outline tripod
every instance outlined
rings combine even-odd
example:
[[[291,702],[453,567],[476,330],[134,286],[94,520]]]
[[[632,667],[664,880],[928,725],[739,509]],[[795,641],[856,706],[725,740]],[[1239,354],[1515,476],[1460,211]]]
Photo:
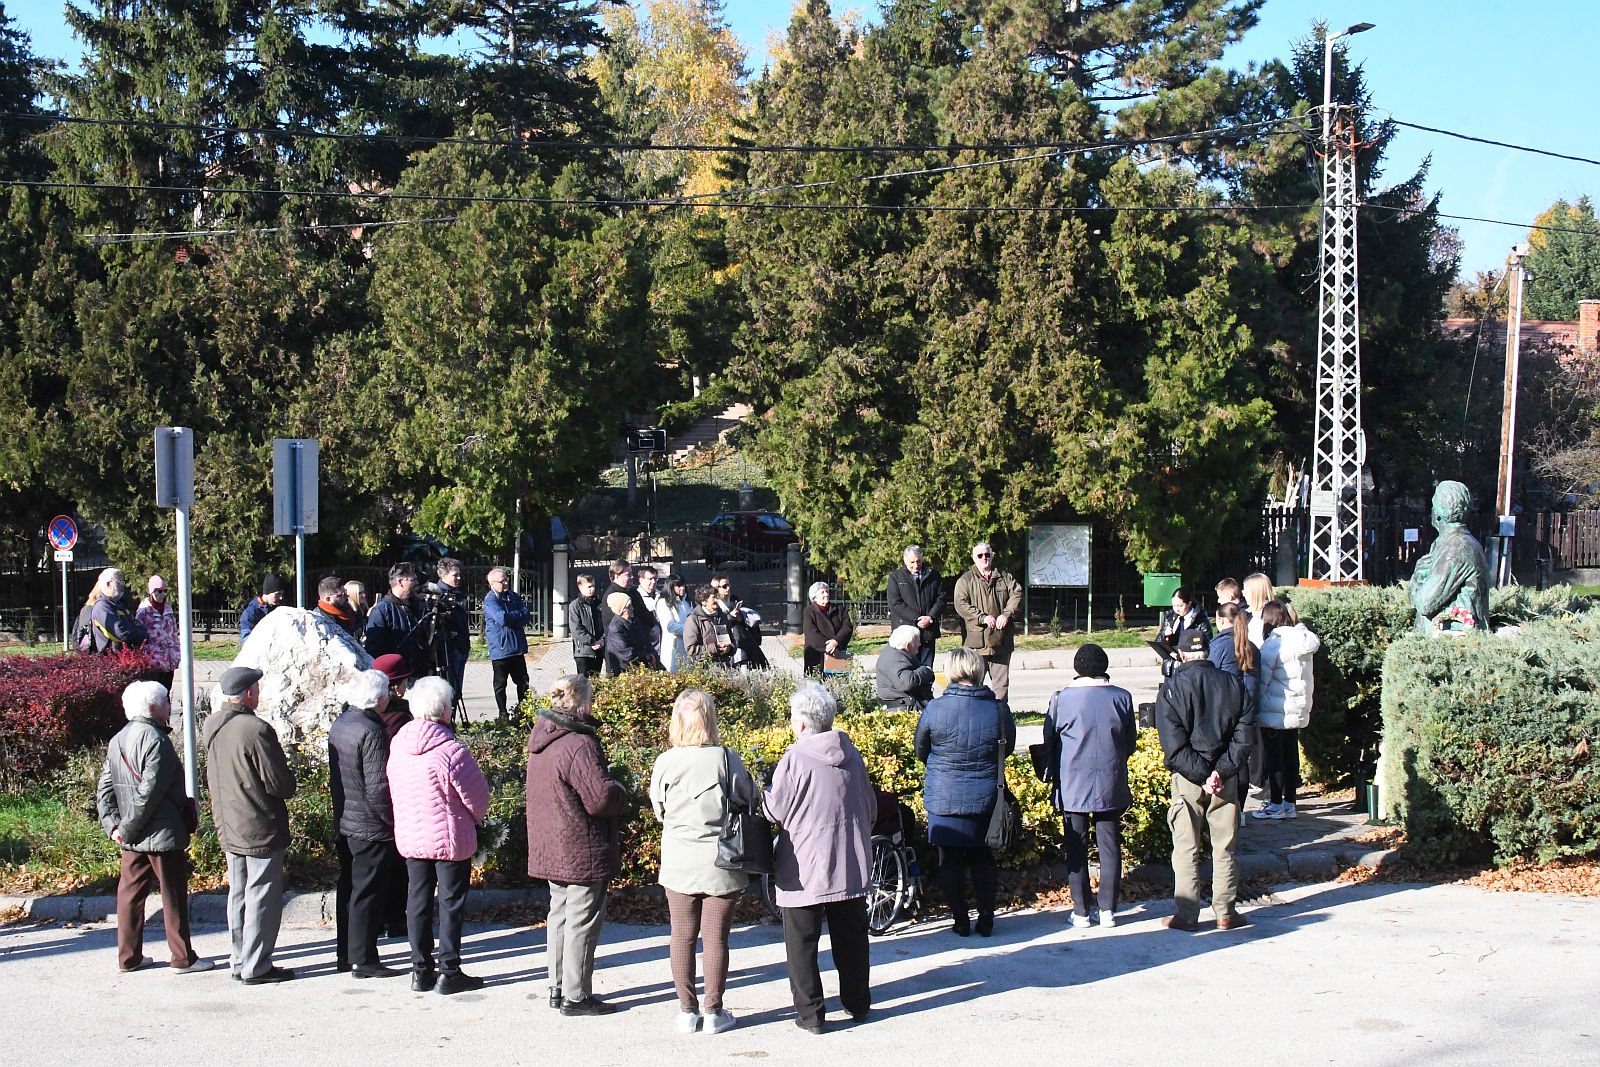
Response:
[[[464,701],[464,668],[462,685],[457,686],[452,669],[452,654],[449,644],[450,631],[440,624],[445,620],[439,597],[435,597],[429,602],[427,610],[413,628],[413,632],[420,632],[426,635],[425,644],[429,651],[430,669],[431,675],[442,679],[452,687],[456,720],[463,724],[470,724]]]

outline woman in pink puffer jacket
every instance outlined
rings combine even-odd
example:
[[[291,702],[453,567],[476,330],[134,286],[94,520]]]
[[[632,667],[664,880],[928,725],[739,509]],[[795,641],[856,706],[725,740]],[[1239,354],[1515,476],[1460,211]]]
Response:
[[[419,992],[435,989],[444,995],[482,987],[483,979],[460,971],[460,938],[473,854],[477,847],[477,828],[488,815],[489,789],[482,772],[453,729],[453,693],[444,679],[424,678],[411,687],[407,697],[415,719],[403,727],[391,742],[388,773],[397,849],[406,860],[408,872],[408,930],[412,956],[412,988]],[[433,948],[432,911],[436,885],[440,915],[438,969],[436,976]]]

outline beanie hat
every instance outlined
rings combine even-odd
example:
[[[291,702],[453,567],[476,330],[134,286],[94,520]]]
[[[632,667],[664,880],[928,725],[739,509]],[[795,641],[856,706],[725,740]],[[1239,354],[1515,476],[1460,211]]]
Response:
[[[261,595],[268,595],[285,591],[285,586],[281,579],[275,574],[269,573],[264,578],[261,589]]]
[[[632,599],[626,592],[611,592],[606,599],[606,605],[612,614],[618,614],[634,605]]]
[[[1108,656],[1098,644],[1089,643],[1080,647],[1075,654],[1073,663],[1076,674],[1081,677],[1097,678],[1106,676],[1108,668]]]

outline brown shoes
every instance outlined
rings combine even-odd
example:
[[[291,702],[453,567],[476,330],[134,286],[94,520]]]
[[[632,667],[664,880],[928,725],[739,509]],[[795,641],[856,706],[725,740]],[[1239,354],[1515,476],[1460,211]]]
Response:
[[[1190,920],[1183,919],[1178,916],[1174,915],[1163,920],[1163,926],[1169,929],[1188,932],[1196,932],[1199,928],[1197,922]]]
[[[1217,929],[1224,931],[1240,928],[1249,925],[1249,921],[1244,915],[1237,913],[1219,916],[1216,922]]]

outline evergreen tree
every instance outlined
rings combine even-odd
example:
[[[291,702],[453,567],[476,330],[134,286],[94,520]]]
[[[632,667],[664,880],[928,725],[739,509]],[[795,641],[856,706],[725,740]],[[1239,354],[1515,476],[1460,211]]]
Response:
[[[1582,195],[1573,204],[1561,199],[1536,218],[1535,223],[1556,229],[1530,231],[1527,266],[1534,280],[1527,288],[1524,300],[1525,318],[1570,321],[1578,319],[1578,301],[1588,299],[1600,299],[1600,227],[1591,198]]]

